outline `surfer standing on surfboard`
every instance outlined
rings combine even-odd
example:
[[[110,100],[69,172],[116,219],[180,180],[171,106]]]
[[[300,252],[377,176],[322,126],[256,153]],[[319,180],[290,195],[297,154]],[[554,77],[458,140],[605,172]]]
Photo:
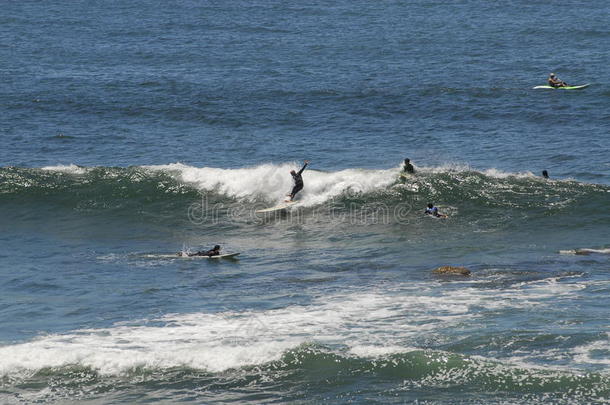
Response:
[[[309,162],[308,160],[305,160],[302,168],[297,172],[295,170],[291,170],[290,173],[293,179],[294,183],[291,193],[286,195],[290,198],[286,202],[292,201],[297,193],[302,190],[304,185],[302,177],[302,174]]]

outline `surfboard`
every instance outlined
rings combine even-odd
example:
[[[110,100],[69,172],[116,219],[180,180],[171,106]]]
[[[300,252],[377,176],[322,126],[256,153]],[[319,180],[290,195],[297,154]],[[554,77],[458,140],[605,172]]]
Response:
[[[183,252],[181,252],[176,256],[182,258],[204,259],[216,259],[233,258],[241,254],[238,252],[234,253],[230,253],[213,256],[209,256],[205,255],[201,256],[197,255],[198,256],[187,256],[189,255]]]
[[[184,252],[180,252],[172,254],[151,254],[143,255],[143,257],[155,259],[169,259],[186,258],[191,259],[189,258],[200,259],[214,259],[233,258],[241,254],[239,252],[235,253],[230,253],[213,256],[188,256],[188,254]]]
[[[577,248],[579,249],[565,250],[560,250],[559,253],[562,254],[582,255],[599,254],[610,254],[610,248],[603,249],[581,248]]]
[[[533,87],[533,89],[554,89],[573,90],[578,90],[586,88],[591,84],[583,84],[585,85],[570,86],[558,87],[554,87],[546,85],[542,85]]]
[[[283,202],[275,206],[268,208],[257,210],[256,209],[255,213],[267,213],[271,212],[284,210],[296,204],[296,201],[291,201],[287,202]]]

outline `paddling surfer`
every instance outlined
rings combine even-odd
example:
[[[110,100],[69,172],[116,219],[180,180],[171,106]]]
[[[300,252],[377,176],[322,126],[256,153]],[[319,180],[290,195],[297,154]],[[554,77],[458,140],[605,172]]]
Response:
[[[295,170],[291,170],[290,173],[293,179],[294,184],[291,192],[286,196],[290,198],[286,200],[286,202],[293,201],[293,200],[297,193],[303,189],[304,185],[302,177],[302,174],[309,162],[308,160],[305,160],[302,168],[297,172]]]
[[[556,88],[559,87],[564,87],[568,86],[568,84],[558,78],[554,73],[550,73],[549,75],[548,82],[549,86]]]
[[[438,208],[431,203],[429,203],[424,213],[424,214],[429,215],[440,218],[446,218],[447,216],[448,215],[441,214],[438,212]]]
[[[220,245],[215,245],[214,248],[207,251],[199,251],[195,253],[188,253],[188,256],[210,256],[208,257],[216,256],[220,255],[220,251],[221,249]]]

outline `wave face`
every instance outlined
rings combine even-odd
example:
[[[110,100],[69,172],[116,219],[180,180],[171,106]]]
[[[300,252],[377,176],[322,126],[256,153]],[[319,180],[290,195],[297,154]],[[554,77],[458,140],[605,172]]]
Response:
[[[298,403],[307,398],[307,402],[337,400],[336,391],[348,389],[357,380],[361,390],[372,392],[380,388],[399,384],[389,392],[375,393],[377,400],[386,403],[401,403],[412,401],[451,402],[451,398],[477,402],[483,399],[490,404],[522,403],[543,404],[606,403],[610,390],[610,380],[607,375],[596,373],[581,374],[557,371],[548,371],[501,365],[497,362],[439,351],[417,350],[373,357],[360,357],[341,353],[324,346],[308,344],[287,351],[275,361],[256,366],[228,370],[222,373],[212,373],[189,367],[156,368],[138,367],[118,376],[104,376],[92,368],[75,365],[45,369],[27,376],[3,379],[5,388],[14,385],[22,386],[19,396],[24,402],[59,402],[76,400],[81,403],[94,403],[102,397],[104,402],[124,400],[125,396],[143,401],[174,403],[189,401],[230,401],[266,404],[281,392],[282,401]],[[48,392],[38,393],[28,392],[28,386],[45,385],[49,387]],[[362,393],[341,394],[357,402]],[[12,402],[8,395],[0,393],[0,398]],[[501,398],[489,392],[502,392]]]
[[[306,208],[343,203],[385,203],[396,205],[411,201],[432,201],[440,205],[459,205],[462,212],[500,209],[539,213],[544,215],[590,213],[596,215],[600,221],[608,220],[604,207],[608,200],[610,187],[567,180],[559,181],[544,180],[529,173],[505,173],[495,170],[477,171],[462,167],[420,168],[417,175],[404,178],[399,177],[399,169],[376,170],[360,169],[348,169],[332,172],[306,170],[304,175],[305,187],[298,197],[298,206]],[[173,202],[191,200],[203,195],[224,202],[244,202],[262,204],[273,204],[283,200],[293,185],[288,171],[299,166],[287,163],[278,165],[268,164],[240,169],[199,168],[178,164],[122,168],[65,166],[46,167],[41,169],[0,168],[0,201],[16,203],[55,203],[69,207],[112,208],[116,209],[138,203]]]
[[[239,250],[254,249],[258,246],[279,246],[296,228],[308,224],[306,229],[317,230],[306,238],[324,250],[330,242],[345,240],[344,253],[349,246],[357,250],[358,235],[369,233],[368,243],[382,250],[377,238],[386,238],[395,244],[395,249],[405,249],[399,242],[406,237],[417,261],[429,259],[430,241],[449,254],[459,255],[464,263],[496,262],[497,252],[525,252],[540,244],[556,252],[585,247],[579,241],[585,237],[590,249],[607,249],[607,228],[610,223],[610,187],[568,180],[548,181],[526,173],[505,173],[494,170],[476,171],[466,167],[442,167],[420,168],[415,176],[400,177],[398,168],[381,170],[351,169],[330,172],[307,170],[304,176],[305,187],[290,211],[267,215],[255,214],[256,210],[273,206],[284,199],[291,186],[289,171],[297,165],[287,163],[276,165],[269,164],[238,169],[200,168],[179,164],[120,168],[63,166],[38,169],[0,168],[0,206],[6,214],[8,228],[63,235],[67,239],[74,233],[97,240],[121,240],[124,245],[139,240],[143,250],[147,234],[160,242],[158,249],[166,252],[169,236],[173,250],[201,244],[206,245],[233,239]],[[431,201],[450,218],[434,223],[423,215],[423,209]],[[125,242],[127,227],[137,234]]]

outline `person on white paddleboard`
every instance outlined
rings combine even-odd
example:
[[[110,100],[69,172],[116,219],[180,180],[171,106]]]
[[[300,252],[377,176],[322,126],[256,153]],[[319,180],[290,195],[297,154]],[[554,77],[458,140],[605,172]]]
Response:
[[[302,177],[302,174],[309,162],[308,160],[305,160],[302,168],[297,172],[295,170],[291,170],[290,173],[294,181],[294,185],[291,192],[286,196],[290,198],[285,201],[288,202],[293,201],[293,200],[297,193],[303,189],[304,185]]]
[[[216,256],[220,255],[220,251],[221,249],[220,245],[215,245],[213,249],[206,251],[200,251],[193,253],[189,253],[188,256],[210,256],[208,257]]]
[[[568,84],[558,78],[554,73],[550,73],[549,75],[548,82],[549,86],[554,87],[564,87],[568,86]]]

